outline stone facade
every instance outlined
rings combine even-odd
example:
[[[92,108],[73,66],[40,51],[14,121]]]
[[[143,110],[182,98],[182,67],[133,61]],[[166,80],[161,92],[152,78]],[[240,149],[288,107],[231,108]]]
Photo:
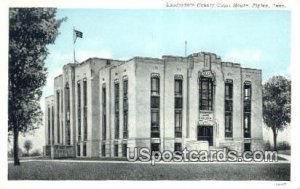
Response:
[[[52,145],[73,146],[75,157],[124,157],[126,147],[147,147],[156,150],[195,149],[208,149],[225,148],[238,151],[240,153],[246,150],[262,150],[262,89],[261,70],[256,69],[242,68],[238,63],[222,62],[221,58],[212,53],[200,52],[185,57],[173,56],[164,56],[160,59],[156,58],[135,57],[127,61],[95,58],[91,58],[79,64],[68,64],[63,67],[63,74],[55,78],[54,85],[54,95],[46,98],[46,111],[45,115],[46,131],[46,146]],[[67,154],[71,154],[70,149]]]

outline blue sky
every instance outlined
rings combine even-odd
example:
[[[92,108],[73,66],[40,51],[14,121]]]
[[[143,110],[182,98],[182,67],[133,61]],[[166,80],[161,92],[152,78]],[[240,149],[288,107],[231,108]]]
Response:
[[[160,57],[165,54],[178,55],[184,55],[184,41],[188,41],[188,54],[200,51],[209,51],[221,56],[224,61],[231,61],[239,63],[244,67],[259,68],[263,70],[263,81],[275,74],[281,74],[289,77],[290,67],[290,11],[226,10],[185,10],[181,9],[165,10],[116,10],[94,9],[58,9],[57,18],[67,17],[69,19],[61,25],[60,32],[55,44],[49,47],[50,53],[45,65],[49,68],[49,79],[58,74],[61,70],[63,65],[73,60],[73,37],[72,33],[73,27],[83,32],[83,39],[78,39],[76,43],[76,52],[78,61],[82,61],[90,57],[100,57],[118,59],[127,59],[138,56]],[[45,87],[45,95],[50,95],[52,88]],[[53,84],[48,82],[49,86]]]
[[[62,24],[59,30],[61,34],[58,36],[54,45],[49,46],[49,55],[46,61],[46,67],[48,67],[49,76],[47,84],[44,88],[44,92],[43,97],[53,94],[53,78],[61,73],[63,65],[73,61],[73,27],[82,32],[83,32],[83,39],[78,39],[76,43],[76,53],[78,61],[82,61],[90,57],[98,57],[118,59],[129,59],[135,56],[160,57],[165,54],[184,56],[184,40],[188,42],[187,50],[189,54],[201,51],[209,51],[221,56],[222,60],[240,63],[243,67],[258,68],[263,70],[263,81],[275,74],[279,74],[290,77],[290,11],[236,10],[189,10],[185,9],[159,10],[124,10],[86,9],[58,9],[57,18],[68,17],[67,21]],[[32,137],[36,142],[36,147],[41,147],[44,143],[44,127],[35,132],[37,137]],[[43,109],[44,101],[44,97],[41,103]]]

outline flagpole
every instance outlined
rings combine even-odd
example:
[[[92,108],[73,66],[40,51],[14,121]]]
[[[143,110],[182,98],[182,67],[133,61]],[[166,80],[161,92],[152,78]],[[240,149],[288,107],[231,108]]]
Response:
[[[74,63],[76,63],[75,52],[75,39],[76,41],[75,37],[77,36],[74,35],[75,29],[73,26],[73,55]]]

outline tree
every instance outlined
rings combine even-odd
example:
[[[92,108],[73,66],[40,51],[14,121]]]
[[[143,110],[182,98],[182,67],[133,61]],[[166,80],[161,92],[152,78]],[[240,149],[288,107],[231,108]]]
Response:
[[[26,151],[28,156],[29,156],[29,152],[32,148],[33,145],[31,141],[30,140],[26,140],[24,143],[24,147]]]
[[[282,76],[273,76],[264,84],[263,89],[263,115],[264,121],[267,127],[272,129],[273,135],[274,150],[277,151],[277,138],[278,132],[283,130],[289,125],[291,117],[291,81]]]
[[[58,29],[61,24],[65,19],[56,19],[56,8],[11,8],[9,11],[9,78],[8,111],[8,132],[13,135],[14,163],[15,165],[19,165],[18,142],[19,133],[24,134],[39,127],[42,122],[42,113],[39,102],[42,94],[41,88],[45,85],[47,75],[47,71],[44,66],[44,62],[48,54],[48,50],[47,45],[54,43],[57,36],[59,34]]]

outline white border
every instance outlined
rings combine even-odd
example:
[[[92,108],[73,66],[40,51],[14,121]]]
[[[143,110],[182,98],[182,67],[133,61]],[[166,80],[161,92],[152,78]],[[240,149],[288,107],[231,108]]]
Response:
[[[230,188],[236,187],[249,188],[253,189],[254,187],[261,188],[300,188],[300,168],[299,164],[300,158],[300,136],[300,105],[299,101],[300,93],[299,86],[300,88],[300,60],[299,56],[300,52],[299,36],[300,32],[300,0],[248,0],[245,2],[270,3],[274,2],[279,3],[283,3],[288,7],[284,10],[290,10],[292,13],[292,27],[291,40],[292,44],[291,57],[292,71],[291,75],[292,81],[292,120],[291,124],[292,128],[292,139],[291,143],[292,148],[291,169],[291,182],[255,181],[184,181],[180,182],[176,181],[157,181],[153,182],[149,181],[140,182],[130,181],[66,181],[37,181],[7,181],[7,135],[6,131],[7,119],[7,80],[8,76],[7,72],[8,68],[8,7],[43,7],[74,8],[133,9],[165,9],[166,2],[202,2],[200,3],[224,2],[228,3],[237,2],[243,3],[246,1],[240,0],[233,1],[231,0],[218,1],[200,0],[168,0],[116,0],[112,1],[88,0],[81,1],[71,0],[1,0],[0,5],[0,21],[1,25],[0,32],[1,49],[0,53],[1,61],[0,65],[1,75],[0,73],[1,80],[0,84],[1,92],[0,104],[2,105],[0,118],[2,129],[0,133],[1,155],[0,160],[0,188],[21,188],[25,189],[30,188],[66,188],[73,187],[84,188],[88,187],[99,188],[114,188],[112,187],[127,188],[138,187],[143,188],[147,187],[180,188],[191,187],[200,188],[207,187]]]

